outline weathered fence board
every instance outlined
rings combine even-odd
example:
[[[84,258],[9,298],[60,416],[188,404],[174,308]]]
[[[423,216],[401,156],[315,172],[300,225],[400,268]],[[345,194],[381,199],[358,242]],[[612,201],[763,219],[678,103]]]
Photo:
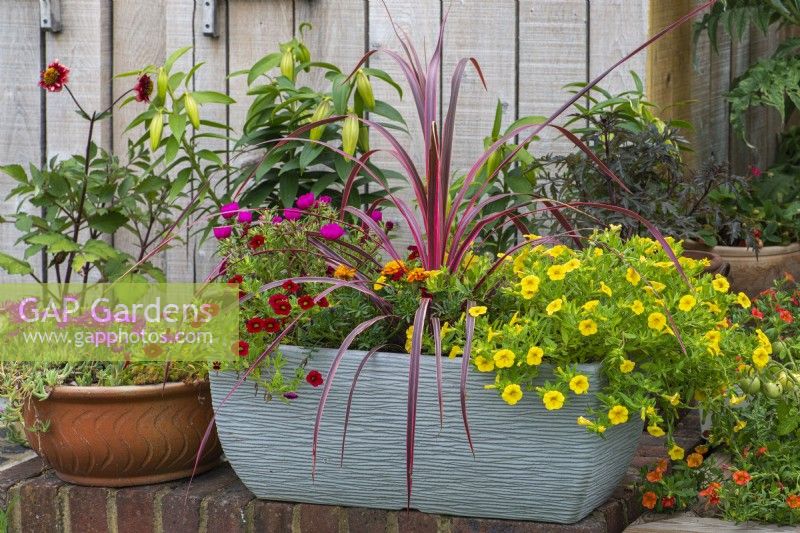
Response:
[[[34,84],[40,64],[57,57],[72,68],[71,86],[89,111],[101,108],[130,87],[131,78],[112,81],[111,74],[161,61],[179,46],[194,45],[194,50],[178,63],[182,71],[204,61],[191,86],[228,93],[238,102],[228,109],[205,105],[202,117],[230,125],[238,134],[250,102],[244,76],[228,78],[299,33],[301,23],[308,20],[314,27],[303,36],[315,59],[333,62],[348,72],[367,49],[385,46],[395,49],[399,46],[381,0],[218,0],[218,37],[205,37],[200,26],[203,0],[113,1],[103,0],[62,0],[63,30],[60,34],[39,34],[37,3],[28,0],[0,5],[0,62],[5,72],[15,73],[0,92],[0,163],[39,162],[42,156],[64,155],[80,150],[86,136],[85,123],[73,112],[66,93],[47,95],[45,107],[40,105],[41,94]],[[678,0],[669,3],[638,0],[502,0],[495,2],[428,0],[413,1],[387,0],[395,22],[414,39],[422,55],[431,54],[444,12],[449,11],[442,84],[445,108],[449,97],[451,69],[462,55],[476,56],[486,75],[488,91],[468,68],[460,98],[454,171],[466,171],[482,148],[483,138],[489,134],[497,99],[504,104],[503,126],[522,115],[550,115],[568,96],[564,84],[590,79],[641,42],[649,35],[695,5],[698,0]],[[775,147],[776,116],[755,112],[747,124],[760,150],[753,154],[730,134],[726,105],[720,95],[746,66],[773,49],[776,37],[753,35],[743,43],[722,43],[720,54],[712,54],[706,41],[697,48],[697,70],[692,70],[691,30],[688,26],[630,62],[602,84],[615,93],[632,86],[628,70],[637,70],[645,79],[652,99],[662,105],[693,98],[698,101],[674,115],[691,118],[697,125],[696,160],[730,157],[736,170],[767,163]],[[213,263],[213,242],[201,244],[184,229],[184,240],[157,261],[174,280],[203,279]],[[142,107],[132,104],[100,127],[95,137],[99,144],[125,156],[125,125]],[[409,119],[411,152],[416,161],[422,161],[414,107],[408,94],[401,102],[389,87],[376,80],[376,96],[394,104]],[[570,149],[570,145],[550,130],[534,148],[539,154]],[[370,66],[385,69],[402,82],[401,74],[388,56],[379,54],[370,58]],[[6,225],[0,228],[2,250],[20,252],[11,244],[17,232]],[[319,75],[306,81],[317,87],[328,82]],[[0,215],[16,209],[8,201],[0,206]],[[47,135],[40,135],[40,122],[47,117]],[[118,235],[114,244],[127,247],[125,236]],[[373,134],[372,146],[387,146]],[[212,143],[208,147],[226,150],[224,144]]]

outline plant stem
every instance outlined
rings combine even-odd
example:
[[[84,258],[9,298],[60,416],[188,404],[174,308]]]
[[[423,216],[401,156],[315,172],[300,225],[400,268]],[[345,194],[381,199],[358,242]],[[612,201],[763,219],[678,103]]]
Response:
[[[85,153],[84,172],[84,181],[75,220],[73,232],[72,241],[77,244],[80,230],[88,187],[90,160],[90,151],[92,143],[93,131],[97,115],[95,111],[89,120],[90,123]],[[74,262],[75,252],[70,252],[65,275],[65,282],[69,283],[71,277],[73,260]]]

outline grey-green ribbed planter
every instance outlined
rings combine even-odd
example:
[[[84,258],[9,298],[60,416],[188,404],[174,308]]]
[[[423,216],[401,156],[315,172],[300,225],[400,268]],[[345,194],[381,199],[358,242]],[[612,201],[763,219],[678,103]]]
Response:
[[[606,501],[623,476],[637,446],[643,426],[635,416],[630,423],[609,428],[604,439],[585,431],[575,420],[598,401],[590,394],[578,398],[571,394],[566,407],[548,413],[535,393],[527,393],[516,406],[507,406],[494,391],[483,388],[494,379],[492,374],[469,373],[467,407],[476,456],[470,453],[462,421],[459,396],[460,360],[443,359],[444,425],[440,430],[434,357],[422,357],[411,507],[429,513],[566,523],[575,523]],[[238,380],[235,373],[211,374],[212,395],[218,433],[228,460],[245,485],[260,499],[391,509],[406,508],[405,439],[406,426],[408,355],[375,354],[366,365],[355,388],[343,466],[339,465],[345,409],[353,375],[365,352],[351,351],[342,360],[323,414],[318,451],[316,479],[311,480],[311,450],[314,421],[322,389],[304,384],[290,405],[277,400],[267,402],[246,382],[220,410],[218,405]],[[306,370],[319,369],[325,376],[336,351],[319,349],[313,356]],[[290,369],[308,353],[297,347],[281,347]],[[581,365],[581,371],[589,376],[593,391],[599,382],[598,365]]]

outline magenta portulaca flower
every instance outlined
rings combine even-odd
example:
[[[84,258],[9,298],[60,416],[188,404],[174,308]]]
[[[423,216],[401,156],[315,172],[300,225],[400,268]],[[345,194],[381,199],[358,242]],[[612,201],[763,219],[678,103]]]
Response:
[[[318,201],[323,204],[330,204],[332,200],[330,196],[326,195],[323,195],[319,197]]]
[[[298,209],[305,210],[311,208],[314,204],[316,199],[313,193],[309,192],[309,193],[304,194],[297,198],[295,204]]]
[[[239,204],[236,202],[232,202],[227,204],[226,204],[221,207],[220,212],[221,216],[225,219],[229,219],[235,216],[239,210]]]
[[[230,237],[232,233],[232,226],[220,226],[218,227],[214,227],[213,230],[214,237],[219,240],[222,240]]]
[[[275,215],[271,220],[272,224],[280,224],[285,219],[279,215]]]
[[[297,208],[286,208],[283,212],[283,217],[288,220],[294,221],[299,220],[302,216],[302,211]]]
[[[324,224],[320,229],[320,232],[323,237],[328,240],[336,240],[343,236],[345,232],[343,228],[339,224],[335,223]]]
[[[377,210],[371,210],[369,214],[372,219],[376,222],[380,222],[383,220],[383,216],[382,211],[375,209]]]
[[[241,210],[238,214],[237,220],[241,223],[248,223],[252,222],[253,218],[253,214],[252,211],[248,210]]]

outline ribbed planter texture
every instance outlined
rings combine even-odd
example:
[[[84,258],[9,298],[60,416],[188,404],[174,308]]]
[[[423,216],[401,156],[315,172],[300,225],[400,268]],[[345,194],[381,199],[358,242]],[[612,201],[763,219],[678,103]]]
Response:
[[[590,394],[578,398],[571,394],[563,410],[547,412],[535,392],[528,392],[516,406],[509,406],[484,386],[493,382],[493,375],[469,371],[467,409],[476,455],[470,453],[462,420],[459,391],[461,359],[443,359],[444,423],[440,428],[434,357],[424,356],[421,363],[411,507],[429,513],[567,523],[577,522],[608,499],[626,471],[641,436],[642,424],[634,414],[629,423],[609,428],[603,439],[577,425],[576,419],[599,402]],[[235,372],[211,374],[211,386],[218,431],[226,456],[239,477],[256,496],[264,499],[398,510],[406,508],[406,439],[408,355],[376,354],[367,362],[355,388],[343,464],[339,465],[346,405],[352,379],[365,352],[348,351],[336,375],[322,419],[315,480],[311,476],[311,452],[314,423],[322,387],[313,388],[305,384],[289,404],[276,399],[268,402],[245,381],[222,408],[219,404],[239,380]],[[319,369],[325,377],[336,352],[332,350],[315,350],[306,369]],[[298,347],[281,347],[290,369],[309,353]],[[579,370],[588,375],[594,391],[600,382],[598,365],[582,365]]]
[[[762,291],[771,287],[775,279],[782,278],[787,272],[800,280],[800,243],[794,243],[787,246],[766,246],[760,250],[757,257],[753,250],[742,247],[715,246],[709,250],[719,256],[722,260],[729,263],[731,268],[730,274],[732,290],[744,292],[752,297],[756,296]],[[700,249],[708,249],[699,244],[686,245]]]
[[[29,445],[55,470],[58,477],[72,483],[94,486],[119,487],[157,483],[190,476],[194,468],[196,453],[213,414],[208,381],[190,384],[182,383],[136,386],[103,387],[93,386],[57,386],[46,400],[30,399],[23,412]],[[214,431],[206,446],[196,473],[205,472],[220,463],[221,447]],[[44,425],[49,425],[46,431],[28,431]]]

